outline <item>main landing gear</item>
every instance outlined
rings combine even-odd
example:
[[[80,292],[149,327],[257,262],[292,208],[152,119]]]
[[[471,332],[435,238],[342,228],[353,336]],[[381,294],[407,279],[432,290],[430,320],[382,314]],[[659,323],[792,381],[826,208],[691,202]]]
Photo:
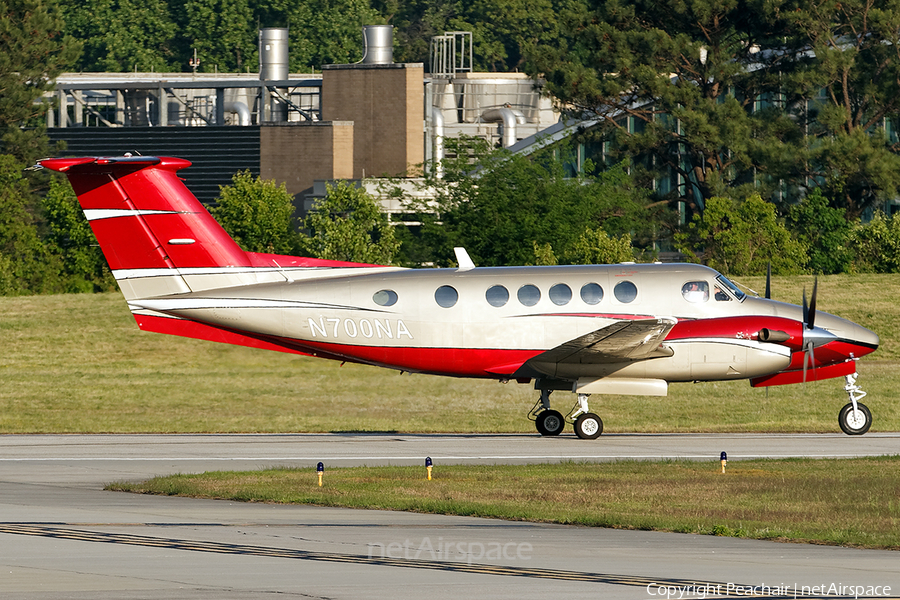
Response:
[[[849,394],[850,402],[843,407],[840,411],[838,417],[839,424],[842,431],[848,435],[861,435],[866,433],[870,428],[872,421],[872,416],[870,411],[867,406],[858,401],[867,395],[856,383],[859,374],[855,373],[845,377],[847,383],[843,389]]]
[[[569,414],[565,417],[558,411],[550,409],[549,397],[552,390],[541,390],[540,407],[536,404],[529,415],[534,417],[535,424],[538,431],[542,436],[556,436],[562,432],[568,419],[574,419],[573,427],[577,437],[584,439],[595,439],[600,436],[603,430],[602,420],[596,414],[589,412],[588,403],[589,394],[578,394],[578,402]]]

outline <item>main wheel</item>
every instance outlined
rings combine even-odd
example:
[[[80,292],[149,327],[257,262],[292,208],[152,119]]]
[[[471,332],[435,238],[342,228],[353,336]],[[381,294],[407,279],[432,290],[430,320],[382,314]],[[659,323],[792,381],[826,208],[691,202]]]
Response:
[[[535,422],[538,432],[543,436],[555,436],[560,434],[563,430],[565,426],[565,420],[562,414],[555,410],[545,410],[537,415]]]
[[[595,439],[600,436],[603,430],[603,424],[601,419],[596,414],[590,413],[584,413],[577,418],[574,424],[574,429],[577,436],[583,439]]]
[[[867,406],[861,403],[857,402],[858,410],[854,412],[852,403],[847,404],[839,411],[839,424],[842,431],[848,435],[861,435],[866,433],[870,428],[872,421],[871,413]]]

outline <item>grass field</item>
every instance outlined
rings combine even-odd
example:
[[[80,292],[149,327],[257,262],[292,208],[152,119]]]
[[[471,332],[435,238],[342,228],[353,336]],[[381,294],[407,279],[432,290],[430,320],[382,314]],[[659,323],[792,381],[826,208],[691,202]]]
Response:
[[[730,464],[723,475],[717,462],[625,462],[594,464],[551,464],[524,466],[436,466],[433,481],[426,481],[424,467],[364,467],[328,470],[320,489],[314,470],[279,469],[237,473],[221,472],[156,478],[140,484],[113,484],[106,489],[234,500],[397,510],[634,529],[643,529],[900,550],[900,456],[842,460],[755,460]]]
[[[0,297],[0,433],[149,432],[317,432],[340,431],[456,432],[534,432],[534,427],[524,416],[538,398],[532,386],[423,376],[298,356],[139,332],[120,294]],[[668,397],[592,396],[591,408],[603,418],[607,432],[837,432],[837,411],[847,402],[842,379],[756,390],[746,382],[671,385]],[[822,277],[819,281],[818,309],[849,318],[879,333],[883,347],[859,363],[860,384],[869,394],[865,401],[874,414],[873,431],[900,430],[900,346],[900,322],[895,307],[900,288],[900,278],[891,275]],[[773,279],[775,298],[799,303],[804,285],[811,290],[813,277]],[[572,394],[555,393],[554,407],[566,412],[574,401]],[[765,286],[761,278],[744,282],[758,290]]]

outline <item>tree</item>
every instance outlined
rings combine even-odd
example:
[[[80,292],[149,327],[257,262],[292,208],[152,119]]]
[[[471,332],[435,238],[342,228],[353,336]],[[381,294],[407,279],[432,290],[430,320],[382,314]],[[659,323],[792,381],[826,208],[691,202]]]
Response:
[[[629,233],[614,237],[609,236],[604,229],[586,229],[567,252],[566,262],[570,264],[612,264],[634,260],[634,252]]]
[[[116,284],[89,224],[68,181],[54,176],[50,181],[49,189],[42,200],[46,230],[44,237],[44,243],[49,253],[60,259],[63,290],[68,293],[110,291],[116,289]]]
[[[138,71],[179,72],[187,68],[187,56],[177,56],[175,42],[177,30],[173,17],[166,0],[59,0],[65,22],[66,32],[84,42],[84,52],[77,66],[80,70],[116,72]]]
[[[200,63],[197,70],[201,72],[243,72],[247,70],[257,71],[258,65],[257,29],[250,0],[188,0],[175,3],[174,16],[179,26],[178,33],[181,68],[188,66],[185,55],[192,57],[195,49]]]
[[[845,217],[846,210],[831,207],[818,187],[798,204],[791,206],[787,218],[787,225],[799,241],[807,247],[809,255],[809,269],[816,273],[833,274],[846,272],[850,267],[853,256],[848,246],[852,225]]]
[[[780,44],[776,51],[769,51],[772,41],[790,34],[790,23],[784,20],[776,6],[756,0],[662,0],[612,0],[588,9],[574,3],[561,18],[565,33],[557,43],[537,45],[527,66],[532,76],[546,75],[547,89],[574,116],[598,116],[598,135],[612,140],[612,161],[630,156],[653,177],[679,179],[677,197],[700,210],[710,197],[732,193],[732,189],[755,177],[763,183],[782,176],[787,166],[783,160],[801,155],[794,147],[802,139],[799,128],[785,114],[782,107],[792,99],[782,97],[783,84],[793,76],[798,48]]]
[[[887,217],[880,211],[876,211],[871,221],[866,224],[857,223],[853,228],[850,235],[849,244],[853,257],[852,271],[856,272],[881,273],[900,273],[900,219],[893,217]]]
[[[815,54],[815,67],[802,82],[802,92],[807,99],[811,154],[805,175],[811,185],[820,185],[834,206],[846,209],[848,219],[855,220],[877,201],[896,197],[900,188],[900,143],[890,140],[886,132],[888,121],[900,115],[900,0],[826,0],[799,4],[789,15]]]
[[[34,293],[50,293],[62,291],[58,276],[61,267],[58,260],[47,251],[40,238],[35,217],[30,208],[36,203],[27,180],[23,175],[24,165],[10,155],[0,154],[0,294],[11,295]]]
[[[298,253],[300,249],[301,239],[296,230],[293,215],[294,211],[293,198],[287,191],[284,183],[278,185],[272,180],[263,180],[260,176],[254,179],[250,171],[240,171],[233,176],[231,185],[220,187],[220,194],[210,212],[213,216],[245,251],[282,254],[289,255]]]
[[[791,237],[790,233],[778,222],[773,204],[763,201],[759,195],[753,195],[737,205],[733,199],[716,197],[710,199],[702,215],[695,215],[687,231],[676,235],[676,247],[693,262],[701,262],[726,274],[735,275],[758,275],[766,272],[767,264],[771,264],[773,272],[779,274],[795,274],[803,272],[808,261],[805,247]]]
[[[80,45],[72,37],[59,34],[64,24],[54,3],[43,0],[0,0],[0,92],[0,133],[3,151],[30,165],[38,157],[49,155],[42,117],[50,105],[38,102],[44,93],[53,90],[55,77],[74,63],[80,51]]]
[[[545,246],[550,245],[555,257],[568,260],[570,250],[586,230],[604,229],[610,236],[625,233],[646,234],[650,212],[646,203],[646,192],[634,186],[622,166],[590,177],[584,174],[573,174],[565,158],[565,149],[551,149],[526,157],[498,151],[481,158],[477,171],[467,172],[472,166],[448,163],[444,179],[429,182],[437,194],[434,203],[413,207],[423,225],[420,238],[428,245],[437,264],[448,265],[454,262],[453,246],[465,246],[476,264],[486,266],[521,265],[549,259]]]
[[[349,182],[340,181],[333,184],[326,184],[326,198],[315,203],[305,220],[305,225],[309,232],[308,248],[314,256],[324,259],[390,265],[399,249],[400,243],[395,236],[393,228],[373,197],[364,190]]]

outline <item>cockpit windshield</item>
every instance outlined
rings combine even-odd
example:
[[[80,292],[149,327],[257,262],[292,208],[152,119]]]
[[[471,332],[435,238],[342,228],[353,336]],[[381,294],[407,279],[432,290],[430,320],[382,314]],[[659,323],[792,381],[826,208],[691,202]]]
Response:
[[[725,289],[738,300],[742,302],[746,295],[738,286],[723,275],[719,275],[716,280],[720,286],[721,286]]]

